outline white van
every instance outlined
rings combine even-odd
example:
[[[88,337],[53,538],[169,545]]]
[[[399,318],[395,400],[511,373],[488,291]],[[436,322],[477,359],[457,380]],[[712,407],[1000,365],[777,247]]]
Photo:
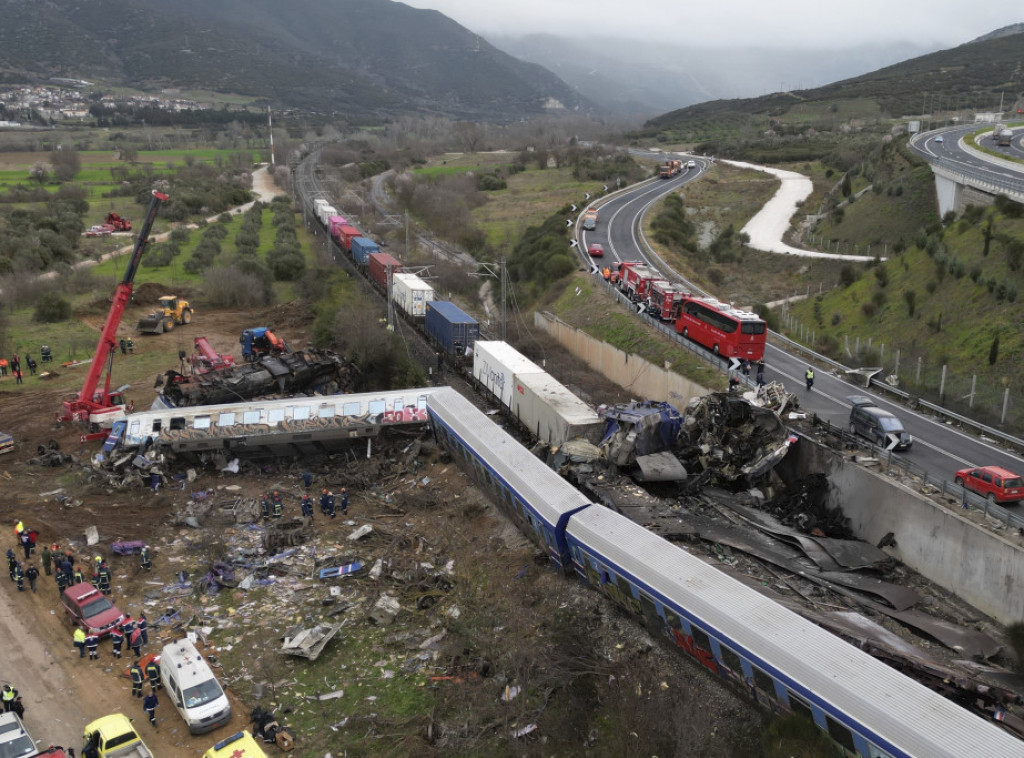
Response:
[[[160,662],[161,678],[165,691],[193,734],[207,733],[229,722],[232,715],[231,706],[222,688],[209,666],[191,641],[186,638],[165,645],[162,650]]]

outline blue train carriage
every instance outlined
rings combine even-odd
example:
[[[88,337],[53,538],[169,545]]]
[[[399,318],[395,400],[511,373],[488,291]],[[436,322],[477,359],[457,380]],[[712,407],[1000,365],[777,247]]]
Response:
[[[590,505],[590,501],[571,485],[562,479],[461,395],[450,388],[442,388],[430,395],[427,400],[427,408],[436,438],[450,450],[462,468],[470,473],[478,484],[497,502],[525,533],[532,536],[546,549],[553,564],[560,571],[572,570],[565,535],[565,527],[570,515]]]
[[[963,758],[967,756],[1024,756],[1024,742],[948,700],[635,523],[606,508],[595,506],[572,514],[565,534],[577,576],[642,620],[654,634],[664,636],[710,670],[775,712],[798,712],[807,716],[837,744],[837,754],[851,758]]]

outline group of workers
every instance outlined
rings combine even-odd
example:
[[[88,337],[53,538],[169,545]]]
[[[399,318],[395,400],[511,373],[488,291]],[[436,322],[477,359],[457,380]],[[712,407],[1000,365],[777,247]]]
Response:
[[[339,507],[343,515],[347,515],[348,507],[348,496],[347,489],[342,487],[338,496],[324,487],[319,498],[319,505],[321,513],[330,518],[335,518]],[[283,498],[277,489],[264,494],[261,499],[261,514],[263,519],[281,519],[284,514]],[[313,500],[308,491],[301,496],[300,502],[301,516],[307,518],[314,518]]]

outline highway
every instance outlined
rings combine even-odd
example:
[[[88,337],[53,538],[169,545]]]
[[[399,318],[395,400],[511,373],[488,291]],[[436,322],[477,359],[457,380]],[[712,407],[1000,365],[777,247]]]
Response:
[[[934,477],[951,481],[956,470],[967,466],[996,465],[1024,474],[1024,460],[983,439],[885,398],[819,365],[815,365],[815,383],[810,393],[805,389],[804,376],[809,363],[806,358],[784,350],[784,341],[771,334],[766,352],[766,380],[783,382],[786,389],[799,397],[801,410],[811,412],[837,426],[849,429],[850,395],[869,395],[879,406],[896,413],[914,439],[912,449],[901,453],[892,452],[894,459],[903,459],[926,470]],[[655,254],[640,233],[642,218],[657,200],[697,179],[707,170],[709,160],[694,157],[697,167],[669,180],[652,179],[623,190],[599,205],[599,222],[596,231],[580,232],[582,255],[586,257],[587,246],[595,242],[604,245],[605,257],[594,261],[599,266],[625,260],[643,260],[664,274],[665,278],[681,282],[699,292],[704,292],[677,273]],[[942,155],[945,160],[978,161],[972,164],[980,170],[1002,170],[963,152],[957,145],[961,134],[977,126],[956,128],[957,138],[946,136],[941,143],[928,138],[917,148]],[[650,154],[657,160],[665,159],[665,154]]]
[[[910,142],[911,149],[928,162],[951,171],[960,173],[1018,193],[1024,193],[1024,164],[1005,161],[966,146],[961,140],[966,134],[980,130],[985,125],[971,124],[924,132],[913,136]],[[1013,138],[1011,147],[996,147],[988,136],[980,138],[980,145],[986,148],[1003,152],[1009,157],[1024,158],[1024,132],[1018,131]]]

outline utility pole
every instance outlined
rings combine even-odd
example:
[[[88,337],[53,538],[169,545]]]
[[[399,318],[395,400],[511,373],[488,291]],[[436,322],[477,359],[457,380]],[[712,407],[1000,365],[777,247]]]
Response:
[[[506,263],[506,257],[502,256],[497,267],[493,264],[480,262],[478,263],[479,269],[475,275],[480,276],[480,275],[493,277],[499,279],[501,284],[501,337],[502,341],[506,341],[507,333],[507,315],[508,281]]]
[[[395,314],[393,298],[393,267],[389,264],[386,271],[387,281],[387,325],[386,327],[389,332],[393,332],[395,328]]]
[[[502,341],[506,341],[507,323],[507,280],[506,257],[501,255],[500,262],[501,283],[502,297]]]
[[[274,147],[273,142],[272,119],[272,115],[270,106],[268,104],[268,122],[270,134],[269,140],[270,148],[270,162],[272,167],[274,167],[275,163]]]

